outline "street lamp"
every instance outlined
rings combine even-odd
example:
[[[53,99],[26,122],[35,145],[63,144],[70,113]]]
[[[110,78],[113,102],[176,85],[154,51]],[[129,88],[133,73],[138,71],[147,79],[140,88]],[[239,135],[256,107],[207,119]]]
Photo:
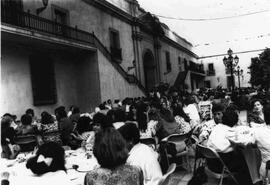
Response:
[[[239,61],[239,59],[236,54],[235,57],[232,56],[233,52],[230,48],[227,52],[228,56],[228,58],[226,58],[226,55],[223,59],[223,62],[226,67],[226,68],[230,69],[231,80],[232,92],[234,89],[234,85],[235,87],[234,81],[234,77],[233,75],[234,69],[237,65]]]
[[[240,65],[239,67],[238,65],[237,70],[234,71],[235,75],[238,76],[239,90],[240,88],[240,76],[244,75],[243,74],[243,69],[240,69]]]

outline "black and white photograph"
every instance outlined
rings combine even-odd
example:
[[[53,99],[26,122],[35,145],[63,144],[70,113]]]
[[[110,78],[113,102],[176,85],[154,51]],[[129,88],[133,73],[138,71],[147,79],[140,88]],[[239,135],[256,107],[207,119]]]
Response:
[[[270,0],[65,0],[1,0],[1,63],[0,108],[1,126],[0,169],[1,185],[190,185],[270,185]]]

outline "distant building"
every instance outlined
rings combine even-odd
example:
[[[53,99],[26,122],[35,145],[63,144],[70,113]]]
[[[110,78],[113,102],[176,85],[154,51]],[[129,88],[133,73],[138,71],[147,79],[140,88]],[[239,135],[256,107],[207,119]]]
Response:
[[[67,1],[51,0],[1,0],[1,14],[2,18],[1,27],[1,39],[2,47],[1,70],[2,76],[1,113],[8,112],[20,115],[24,112],[26,108],[33,107],[38,115],[44,110],[52,112],[58,106],[63,105],[67,107],[71,105],[78,105],[82,111],[92,111],[95,106],[108,99],[122,99],[126,97],[144,96],[146,92],[162,82],[182,88],[187,85],[190,91],[203,87],[205,74],[202,64],[197,64],[197,55],[192,52],[192,45],[187,41],[173,32],[156,18],[141,8],[136,0],[71,0]]]
[[[215,88],[218,86],[220,86],[224,88],[230,88],[231,86],[231,77],[230,70],[226,68],[224,64],[223,65],[223,60],[224,56],[220,56],[216,57],[212,57],[199,59],[204,66],[204,68],[206,72],[205,82],[204,86],[210,88]],[[234,74],[234,78],[235,86],[237,89],[239,86],[239,81],[237,80],[240,80],[240,87],[250,87],[251,85],[249,84],[250,76],[248,67],[250,66],[251,62],[251,57],[257,56],[257,54],[251,53],[246,53],[244,54],[236,54],[239,58],[239,62],[238,64],[243,71],[243,73],[238,79],[238,76]]]

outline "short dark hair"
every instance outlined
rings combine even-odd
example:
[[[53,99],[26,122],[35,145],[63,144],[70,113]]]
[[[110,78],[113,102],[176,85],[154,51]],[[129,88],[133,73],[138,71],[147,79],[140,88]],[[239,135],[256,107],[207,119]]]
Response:
[[[78,133],[81,134],[84,132],[92,130],[91,129],[90,124],[91,120],[90,117],[86,116],[83,116],[78,119],[77,128]]]
[[[34,116],[34,110],[30,108],[26,110],[25,114],[29,114],[27,115],[32,114],[30,115]]]
[[[32,117],[28,114],[24,114],[23,116],[22,114],[21,121],[22,125],[31,125],[32,121]]]
[[[264,103],[263,100],[256,98],[254,100],[253,98],[250,102],[250,110],[253,110],[254,106],[254,105],[257,101],[260,102],[260,103],[263,107]]]
[[[94,156],[96,157],[98,162],[101,166],[102,167],[111,169],[120,165],[125,164],[128,157],[128,151],[127,144],[123,137],[122,136],[115,128],[109,127],[110,128],[102,129],[95,135],[95,139],[93,151]]]
[[[131,143],[135,144],[139,143],[140,139],[140,133],[138,127],[137,128],[136,124],[132,123],[126,123],[125,125],[121,126],[118,130],[126,141],[129,142],[133,142]]]
[[[213,104],[212,109],[213,114],[215,112],[224,112],[225,110],[225,106],[221,103],[213,103],[212,106]]]
[[[237,124],[238,120],[238,115],[234,110],[230,109],[226,109],[223,113],[222,122],[223,124],[228,126],[231,127],[232,127]]]
[[[41,123],[44,124],[49,124],[54,122],[54,119],[52,115],[45,111],[44,110],[41,114]]]
[[[57,118],[58,121],[63,118],[67,117],[67,114],[64,106],[59,106],[61,107],[57,107],[55,110],[55,114]]]
[[[93,116],[93,124],[100,124],[101,128],[113,127],[112,124],[106,115],[102,113],[99,112],[97,113]]]
[[[30,158],[27,162],[26,167],[31,170],[34,174],[41,175],[48,172],[54,172],[59,170],[63,170],[66,171],[65,164],[65,156],[64,149],[58,144],[54,142],[49,142],[40,146],[40,147],[37,152],[35,157]],[[45,158],[48,157],[49,157],[53,159],[51,165],[49,166],[44,162],[37,162],[39,155],[43,155]]]

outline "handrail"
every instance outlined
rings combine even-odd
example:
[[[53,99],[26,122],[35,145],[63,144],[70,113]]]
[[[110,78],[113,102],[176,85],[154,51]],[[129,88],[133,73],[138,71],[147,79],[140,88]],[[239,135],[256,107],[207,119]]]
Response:
[[[62,37],[92,44],[94,43],[92,34],[89,33],[82,30],[80,30],[75,27],[75,28],[63,24],[57,23],[59,22],[49,20],[32,14],[31,15],[29,11],[27,12],[20,11],[16,10],[13,10],[9,8],[2,7],[1,10],[1,21],[4,23],[10,24],[32,30],[40,31],[44,33],[52,34],[59,37]]]

